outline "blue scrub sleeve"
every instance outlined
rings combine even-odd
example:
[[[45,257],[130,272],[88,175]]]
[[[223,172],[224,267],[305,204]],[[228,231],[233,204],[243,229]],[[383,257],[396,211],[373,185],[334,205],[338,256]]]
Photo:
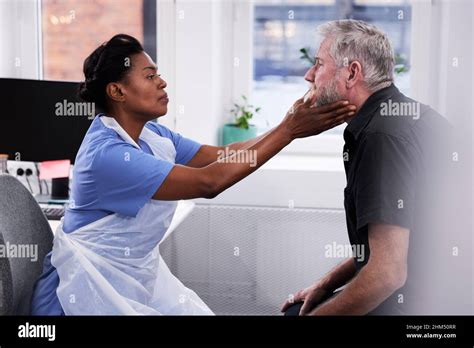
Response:
[[[139,210],[144,206],[147,201],[151,199],[172,169],[175,164],[157,158],[144,152],[129,144],[121,142],[119,143],[109,144],[98,151],[94,159],[93,168],[96,187],[99,202],[97,206],[101,209],[128,216],[135,217]]]
[[[154,122],[148,122],[147,127],[161,136],[168,138],[172,141],[176,150],[176,156],[175,163],[178,164],[184,165],[192,159],[201,147],[201,144],[193,140],[184,137],[180,134],[175,132],[164,126]]]

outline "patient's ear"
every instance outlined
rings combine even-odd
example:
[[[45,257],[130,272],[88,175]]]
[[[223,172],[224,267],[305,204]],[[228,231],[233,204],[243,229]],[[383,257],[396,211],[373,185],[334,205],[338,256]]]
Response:
[[[353,61],[349,63],[347,67],[348,71],[348,76],[346,80],[346,88],[349,89],[353,87],[357,82],[363,80],[361,64],[357,61]]]

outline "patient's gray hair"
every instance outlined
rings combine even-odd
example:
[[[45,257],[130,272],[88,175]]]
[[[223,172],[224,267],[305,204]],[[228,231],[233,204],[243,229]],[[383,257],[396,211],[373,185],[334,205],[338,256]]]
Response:
[[[317,28],[319,33],[325,38],[333,39],[330,49],[330,54],[335,59],[337,67],[341,67],[355,60],[360,62],[365,83],[367,87],[372,93],[389,86],[393,82],[394,54],[391,44],[386,34],[374,26],[362,21],[349,19],[333,21],[321,25]]]

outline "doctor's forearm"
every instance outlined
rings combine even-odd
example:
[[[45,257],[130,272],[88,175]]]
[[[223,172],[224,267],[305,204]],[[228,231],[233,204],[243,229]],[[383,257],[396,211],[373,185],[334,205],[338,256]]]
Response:
[[[244,141],[232,143],[224,146],[220,146],[202,145],[199,150],[194,156],[186,165],[186,166],[194,168],[202,168],[209,165],[214,162],[221,160],[222,154],[231,153],[237,151],[245,150],[253,145],[262,139],[267,135],[275,129],[273,129],[255,138]]]
[[[222,160],[213,163],[202,169],[207,172],[212,181],[213,191],[215,196],[244,178],[259,168],[271,158],[279,152],[293,140],[291,133],[283,126],[278,126],[260,138],[257,142],[246,149],[248,157],[253,157],[255,160],[252,164],[247,161],[243,161],[239,158],[240,154],[234,154]]]
[[[247,149],[255,144],[276,129],[274,128],[270,130],[261,135],[251,139],[244,141],[232,143],[225,146],[223,148],[227,147],[231,150],[242,150]]]
[[[227,156],[202,167],[194,167],[179,165],[174,165],[168,175],[153,196],[153,199],[160,200],[173,200],[203,198],[213,198],[229,187],[241,180],[256,170],[272,157],[280,151],[294,139],[293,130],[284,124],[277,127],[249,148],[244,151],[234,151]],[[198,160],[193,164],[197,166]]]

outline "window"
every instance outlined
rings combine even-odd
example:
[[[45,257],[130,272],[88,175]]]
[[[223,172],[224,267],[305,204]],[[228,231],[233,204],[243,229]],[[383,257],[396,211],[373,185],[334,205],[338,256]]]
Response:
[[[97,0],[93,1],[75,0],[43,0],[41,10],[42,16],[43,78],[49,80],[62,80],[77,81],[83,79],[82,67],[84,59],[98,46],[109,39],[114,35],[120,33],[125,33],[133,36],[143,43],[146,51],[156,60],[156,0]]]
[[[274,126],[279,123],[291,104],[303,95],[308,88],[308,83],[302,78],[311,65],[307,60],[301,58],[300,48],[307,48],[310,56],[314,56],[320,44],[315,28],[320,24],[333,20],[347,18],[360,19],[375,25],[388,34],[394,47],[397,63],[404,64],[405,70],[401,65],[397,66],[399,73],[395,75],[395,82],[404,94],[409,94],[410,75],[408,70],[410,53],[411,8],[407,1],[401,0],[386,1],[380,0],[279,0],[275,1],[255,0],[254,5],[253,67],[254,65],[252,99],[253,103],[262,107],[262,116],[258,126],[262,129]],[[342,125],[322,135],[299,142],[297,152],[315,152],[340,153],[342,149],[342,140],[340,136],[346,125]]]

